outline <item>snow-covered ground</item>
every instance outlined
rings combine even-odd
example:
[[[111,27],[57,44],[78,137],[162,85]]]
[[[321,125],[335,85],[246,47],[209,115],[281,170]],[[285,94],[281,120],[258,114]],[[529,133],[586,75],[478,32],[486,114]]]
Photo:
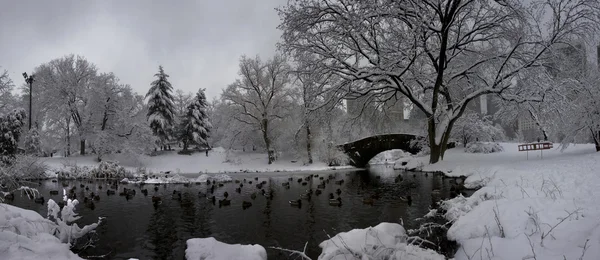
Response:
[[[118,161],[120,165],[125,167],[130,170],[134,170],[139,167],[145,168],[148,172],[164,172],[168,171],[186,173],[228,173],[244,171],[251,172],[301,171],[314,171],[347,168],[352,168],[348,166],[342,167],[330,167],[321,162],[316,162],[310,165],[304,165],[302,161],[298,161],[288,158],[280,158],[271,165],[267,164],[267,154],[236,151],[232,151],[228,152],[222,148],[215,148],[210,151],[208,156],[203,153],[195,153],[191,155],[181,155],[174,151],[170,151],[157,156],[146,156],[134,157],[117,154],[105,159]],[[53,170],[57,170],[74,165],[92,167],[96,167],[98,164],[94,155],[82,156],[42,158],[46,165]]]
[[[265,248],[259,245],[252,245],[228,244],[218,241],[212,237],[207,238],[197,238],[186,240],[187,247],[185,254],[187,260],[266,260],[267,256]]]
[[[454,222],[448,233],[449,238],[462,244],[456,256],[457,260],[496,259],[600,259],[600,205],[596,200],[600,195],[600,153],[596,153],[593,145],[573,145],[563,152],[558,148],[544,151],[542,160],[540,151],[530,152],[528,160],[526,152],[518,152],[517,144],[503,143],[504,152],[485,154],[465,153],[462,147],[448,150],[443,161],[433,165],[427,165],[428,158],[424,157],[399,160],[395,167],[419,167],[426,171],[442,171],[452,176],[467,175],[466,186],[483,187],[468,198],[458,197],[444,203],[442,207],[447,209],[446,217]]]

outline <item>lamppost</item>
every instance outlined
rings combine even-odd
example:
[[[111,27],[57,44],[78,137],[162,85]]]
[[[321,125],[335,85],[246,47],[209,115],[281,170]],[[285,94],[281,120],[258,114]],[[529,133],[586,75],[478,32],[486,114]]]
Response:
[[[29,130],[31,130],[32,124],[32,84],[34,80],[34,75],[29,75],[25,72],[22,74],[25,79],[25,82],[29,84],[29,91],[30,89],[29,96]]]

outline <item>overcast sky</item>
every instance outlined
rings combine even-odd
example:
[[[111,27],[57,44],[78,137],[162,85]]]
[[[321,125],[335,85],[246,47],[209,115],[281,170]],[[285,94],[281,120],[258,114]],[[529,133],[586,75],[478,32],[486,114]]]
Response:
[[[66,1],[4,1],[0,10],[0,68],[8,70],[15,85],[20,86],[24,82],[21,72],[30,72],[38,65],[71,53],[84,56],[103,72],[114,72],[125,83],[130,84],[139,94],[145,94],[160,63],[169,75],[174,88],[194,92],[201,88],[206,88],[209,99],[219,95],[222,88],[236,79],[239,57],[244,54],[251,56],[258,54],[266,59],[275,52],[275,45],[281,34],[276,28],[279,22],[275,7],[285,4],[286,0],[231,0],[213,1],[207,0],[147,1],[143,0],[111,1]]]

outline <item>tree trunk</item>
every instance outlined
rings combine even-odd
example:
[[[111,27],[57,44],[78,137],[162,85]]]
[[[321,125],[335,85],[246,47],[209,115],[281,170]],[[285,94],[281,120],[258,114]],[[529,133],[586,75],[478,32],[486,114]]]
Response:
[[[312,165],[313,161],[311,149],[311,142],[312,138],[311,137],[311,133],[309,123],[307,119],[305,123],[306,132],[306,136],[307,140],[306,145],[308,159],[308,163]]]
[[[593,138],[595,143],[595,147],[597,152],[600,152],[600,131],[599,129],[597,136]]]
[[[66,136],[67,148],[66,155],[67,157],[70,156],[70,117],[67,117],[66,120],[67,125],[66,130]]]
[[[187,151],[188,149],[188,142],[185,142],[184,140],[183,145],[183,151]]]
[[[430,164],[434,164],[443,159],[445,152],[447,148],[447,144],[453,124],[455,122],[450,122],[444,132],[441,133],[442,135],[440,139],[441,140],[439,144],[436,144],[435,140],[436,138],[436,124],[432,116],[428,121],[428,132],[430,152],[430,161],[429,159]]]
[[[268,164],[272,164],[274,159],[271,149],[270,145],[271,142],[268,136],[268,121],[267,119],[263,119],[262,122],[262,128],[263,137],[268,156]]]
[[[81,139],[80,142],[80,153],[81,155],[85,155],[86,154],[85,149],[85,139]]]

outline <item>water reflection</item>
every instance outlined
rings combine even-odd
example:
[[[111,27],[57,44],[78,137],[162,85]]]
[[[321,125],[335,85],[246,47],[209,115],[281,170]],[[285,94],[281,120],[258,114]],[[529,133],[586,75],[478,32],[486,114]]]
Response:
[[[376,225],[381,222],[399,222],[401,218],[407,228],[417,228],[417,223],[413,220],[423,217],[429,210],[432,200],[449,194],[449,185],[447,180],[429,175],[405,173],[383,166],[355,172],[335,172],[251,174],[236,174],[232,176],[240,180],[243,187],[236,193],[239,183],[229,183],[215,189],[212,194],[208,185],[159,185],[156,191],[154,185],[139,187],[135,185],[119,185],[119,192],[126,188],[137,189],[138,193],[129,200],[122,196],[106,194],[107,183],[82,183],[90,189],[79,188],[82,182],[72,181],[68,183],[70,187],[77,186],[78,198],[88,197],[92,191],[101,196],[100,200],[95,203],[95,209],[80,206],[77,211],[84,217],[78,222],[83,224],[94,222],[99,216],[106,217],[105,223],[98,228],[99,241],[97,247],[85,252],[92,255],[110,254],[110,259],[126,259],[133,256],[142,259],[183,259],[187,239],[197,237],[213,237],[227,243],[260,244],[266,247],[275,246],[301,250],[308,240],[307,254],[315,259],[320,253],[319,243],[339,232]],[[34,210],[45,216],[47,208],[18,195],[13,204]],[[48,190],[62,189],[61,183],[42,182],[40,189],[45,197],[60,200],[60,195],[48,196]],[[314,192],[309,200],[302,200],[302,207],[292,207],[288,201],[297,200],[310,189]],[[330,206],[329,193],[336,194],[336,189],[340,189],[341,206]],[[268,248],[269,259],[285,259],[288,255]],[[272,200],[264,196],[256,184],[264,181],[263,190],[273,192]],[[226,191],[232,205],[219,207],[218,200],[223,198]],[[329,181],[318,196],[315,192],[321,183]],[[161,202],[153,206],[151,196],[161,197]],[[181,193],[181,200],[172,198],[174,190]],[[214,195],[217,200],[216,206],[208,199]],[[140,189],[148,189],[148,196],[142,195]],[[251,202],[251,206],[243,207],[243,201]],[[306,183],[305,187],[296,180],[300,178]],[[345,180],[340,186],[334,182],[340,180]],[[289,189],[285,187],[284,182],[290,182]],[[252,193],[256,193],[256,198],[252,199]],[[100,189],[99,185],[104,185],[104,190]],[[303,179],[312,176],[308,181]]]

